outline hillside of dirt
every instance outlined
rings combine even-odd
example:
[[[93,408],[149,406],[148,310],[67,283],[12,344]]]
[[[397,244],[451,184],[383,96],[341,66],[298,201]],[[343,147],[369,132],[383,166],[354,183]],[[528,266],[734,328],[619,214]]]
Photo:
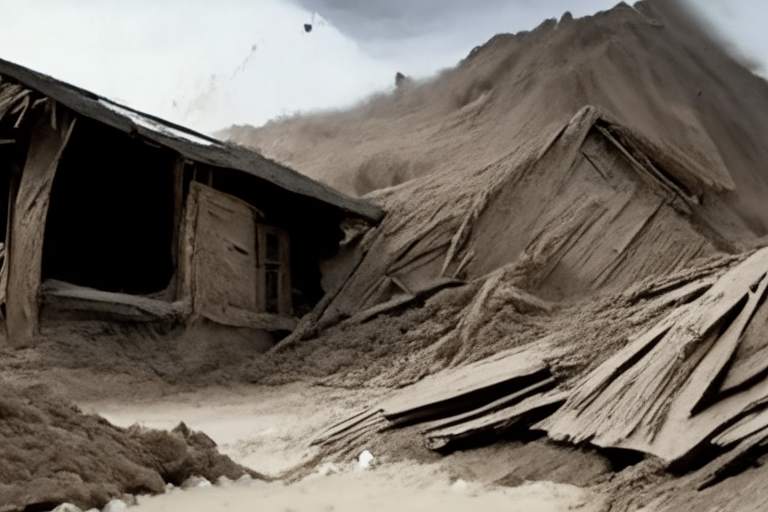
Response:
[[[509,153],[511,148],[552,126],[568,122],[584,105],[593,105],[642,136],[664,159],[659,162],[695,195],[706,186],[725,193],[730,203],[760,236],[768,228],[768,214],[759,206],[768,186],[764,163],[768,157],[768,143],[761,135],[768,126],[768,84],[732,58],[672,2],[643,2],[631,6],[622,3],[610,11],[577,20],[566,14],[558,21],[548,20],[530,32],[498,35],[474,50],[458,65],[423,83],[409,82],[392,93],[374,97],[353,110],[300,116],[272,122],[260,128],[235,126],[220,135],[258,150],[346,193],[361,195],[433,173],[460,174],[485,167]]]
[[[768,453],[768,366],[765,362],[768,274],[766,193],[768,189],[768,83],[733,58],[676,3],[647,0],[580,19],[549,20],[531,32],[499,35],[474,50],[457,66],[424,83],[404,82],[392,93],[380,95],[351,110],[298,116],[257,127],[233,127],[222,134],[348,193],[364,196],[388,211],[381,225],[349,238],[347,278],[328,290],[326,297],[270,355],[243,364],[243,378],[274,385],[305,378],[328,386],[392,388],[392,396],[326,430],[317,441],[338,458],[367,446],[389,447],[402,428],[414,443],[443,454],[534,432],[558,444],[595,447],[622,468],[597,486],[615,500],[615,510],[670,510],[714,499],[724,510],[759,509],[765,498],[759,493],[735,500],[738,483],[755,488],[763,471],[748,468]]]

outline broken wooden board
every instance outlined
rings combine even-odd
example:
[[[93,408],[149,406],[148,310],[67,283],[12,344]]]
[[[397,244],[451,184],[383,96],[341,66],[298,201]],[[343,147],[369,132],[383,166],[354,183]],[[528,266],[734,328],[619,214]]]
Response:
[[[382,413],[381,409],[369,408],[350,416],[345,419],[330,426],[325,430],[316,435],[310,445],[320,444],[326,440],[346,431]]]
[[[725,447],[733,445],[762,430],[768,428],[768,409],[764,409],[757,412],[751,413],[712,439],[711,443],[716,446]]]
[[[732,449],[718,457],[689,477],[687,483],[691,483],[695,489],[701,490],[716,484],[728,477],[734,475],[751,462],[750,457],[757,448],[764,446],[768,437],[768,428],[764,428],[751,434],[743,439]]]
[[[460,286],[466,284],[464,281],[451,278],[441,278],[433,279],[423,287],[413,290],[412,293],[397,295],[388,301],[377,305],[357,313],[345,321],[345,323],[364,323],[382,314],[385,314],[403,308],[416,302],[421,301],[446,288]]]
[[[452,426],[428,432],[425,436],[425,442],[430,449],[435,450],[446,448],[450,444],[474,436],[492,433],[499,434],[515,425],[519,422],[548,409],[555,409],[566,401],[568,393],[563,391],[555,391],[550,393],[536,394],[510,407]]]
[[[718,429],[752,410],[765,400],[768,384],[762,383],[742,393],[724,398],[692,416],[691,408],[711,392],[710,378],[717,379],[727,364],[744,327],[751,317],[765,288],[756,288],[768,271],[768,249],[763,249],[723,275],[716,284],[697,300],[679,309],[640,339],[646,343],[633,343],[601,366],[579,386],[563,408],[540,425],[553,439],[577,442],[589,441],[598,446],[630,449],[653,454],[671,463],[683,459],[710,438]]]
[[[132,295],[102,291],[52,280],[43,282],[41,295],[42,299],[41,318],[55,320],[65,319],[70,320],[114,320],[146,323],[151,322],[165,322],[172,323],[178,321],[187,313],[188,304],[180,302],[170,302]]]
[[[454,425],[466,422],[511,406],[527,398],[532,395],[542,393],[551,389],[556,386],[556,380],[552,377],[546,379],[533,384],[516,392],[494,401],[486,405],[458,415],[427,423],[423,425],[422,432],[424,433],[435,430],[442,429]]]
[[[391,423],[386,419],[380,410],[373,409],[366,413],[351,420],[346,421],[342,424],[327,431],[316,438],[312,441],[311,445],[328,445],[333,443],[342,441],[346,443],[351,440],[367,433],[375,433],[390,427]]]
[[[752,319],[757,307],[764,297],[768,283],[768,277],[764,277],[755,291],[749,290],[747,303],[735,319],[720,336],[714,346],[690,376],[685,388],[680,395],[681,402],[690,404],[689,410],[690,414],[694,414],[703,407],[704,401],[715,395],[729,363],[733,357],[745,328]]]
[[[379,406],[389,420],[396,424],[414,423],[453,415],[473,409],[515,392],[532,384],[546,379],[550,376],[548,368],[537,349],[524,348],[504,352],[488,359],[426,377],[421,381],[405,388],[383,402]]]
[[[752,321],[745,331],[728,372],[720,387],[720,393],[731,393],[738,389],[744,388],[768,375],[768,303],[763,303],[756,312]]]

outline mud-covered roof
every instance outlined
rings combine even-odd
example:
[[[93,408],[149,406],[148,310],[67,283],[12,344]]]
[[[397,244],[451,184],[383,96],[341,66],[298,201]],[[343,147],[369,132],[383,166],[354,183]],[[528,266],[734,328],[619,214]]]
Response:
[[[171,149],[191,160],[217,167],[237,170],[267,181],[294,194],[317,199],[348,213],[378,223],[385,213],[378,207],[364,200],[350,197],[246,148],[229,143],[225,143],[187,128],[124,106],[96,94],[0,58],[0,74],[11,78],[73,110],[79,114],[110,126],[131,135],[137,134],[144,138]]]

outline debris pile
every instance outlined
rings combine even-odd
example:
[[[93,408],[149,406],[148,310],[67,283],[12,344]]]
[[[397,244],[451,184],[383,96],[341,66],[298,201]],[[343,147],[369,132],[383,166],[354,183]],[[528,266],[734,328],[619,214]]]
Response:
[[[392,397],[330,427],[313,441],[327,447],[360,443],[381,432],[408,427],[417,428],[428,448],[448,451],[467,442],[492,439],[518,428],[544,432],[553,440],[639,454],[654,471],[680,476],[679,485],[699,491],[719,484],[768,450],[768,348],[765,340],[768,252],[766,248],[768,163],[768,84],[727,54],[673,2],[644,1],[579,20],[548,21],[530,33],[497,36],[431,82],[411,84],[346,112],[300,116],[255,129],[236,126],[227,132],[233,140],[252,145],[310,175],[378,203],[389,213],[380,226],[361,236],[348,281],[322,301],[310,315],[314,328],[301,327],[267,359],[282,369],[299,368],[337,385],[387,385],[399,389]],[[252,363],[255,380],[270,374],[265,362]]]
[[[0,510],[7,512],[27,510],[51,510],[63,503],[71,503],[84,510],[94,507],[102,507],[111,500],[127,495],[163,493],[168,483],[180,485],[191,476],[202,476],[214,481],[223,475],[234,480],[244,475],[259,476],[217,452],[215,443],[202,433],[192,432],[182,424],[171,432],[149,430],[138,427],[121,429],[94,415],[86,415],[40,386],[20,389],[0,382],[0,458],[3,462],[0,471]]]

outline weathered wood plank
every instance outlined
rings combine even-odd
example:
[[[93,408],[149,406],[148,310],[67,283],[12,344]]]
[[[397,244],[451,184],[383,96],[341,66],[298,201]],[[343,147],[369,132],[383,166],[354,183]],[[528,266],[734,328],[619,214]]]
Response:
[[[768,428],[768,408],[751,414],[747,416],[711,440],[711,443],[718,446],[726,447],[739,442],[757,432]]]
[[[745,301],[755,286],[763,280],[768,270],[768,249],[763,249],[726,273],[701,297],[692,303],[679,309],[682,313],[670,328],[666,319],[647,338],[655,339],[659,332],[667,331],[655,345],[638,359],[638,347],[634,344],[618,354],[599,369],[579,387],[563,408],[541,425],[553,438],[578,442],[588,440],[599,446],[626,448],[650,453],[670,462],[681,460],[710,437],[718,428],[753,409],[766,399],[767,385],[756,386],[746,392],[723,399],[692,417],[690,408],[710,391],[706,377],[720,375],[741,329],[740,325],[751,317],[756,299]],[[711,353],[710,360],[700,371],[701,377],[696,374],[696,368],[718,341],[721,326],[729,316],[744,309],[745,302],[750,304],[751,311],[747,311],[724,342],[726,347]],[[631,364],[617,365],[617,361],[624,361]]]
[[[568,394],[564,391],[534,395],[513,406],[495,412],[466,422],[430,432],[425,437],[425,442],[430,449],[436,450],[444,448],[453,442],[473,436],[491,432],[501,432],[510,428],[520,421],[544,409],[556,407],[565,402]]]
[[[749,461],[749,457],[753,450],[764,443],[768,437],[768,429],[762,429],[750,435],[742,440],[736,447],[717,458],[695,473],[688,481],[695,489],[700,490],[709,487],[736,473],[746,465]]]
[[[355,438],[360,432],[380,431],[390,426],[391,424],[383,415],[380,410],[377,414],[350,427],[345,430],[319,440],[317,444],[328,445],[342,440],[347,441],[350,439]]]
[[[320,443],[327,439],[345,431],[383,412],[379,409],[375,408],[369,408],[350,416],[345,419],[330,426],[325,430],[319,433],[310,444],[312,445]]]
[[[421,431],[424,433],[444,428],[471,420],[510,406],[532,395],[541,393],[550,389],[556,385],[556,381],[553,376],[490,403],[486,405],[461,414],[425,424]]]
[[[756,291],[749,291],[747,303],[737,317],[720,336],[716,343],[693,372],[680,396],[680,402],[688,404],[690,414],[697,412],[701,407],[703,402],[716,393],[728,364],[732,359],[745,328],[751,320],[768,287],[768,277],[763,277]]]
[[[43,241],[52,185],[57,168],[75,126],[76,119],[68,110],[62,109],[61,130],[51,128],[45,115],[37,121],[32,129],[28,154],[15,203],[10,238],[6,311],[6,325],[9,343],[16,348],[30,345],[38,330],[39,312],[38,300],[41,283]]]
[[[548,377],[548,368],[537,351],[521,349],[502,353],[495,357],[459,368],[446,370],[440,373],[427,377],[421,381],[405,388],[379,405],[388,419],[392,420],[405,415],[413,415],[423,411],[426,417],[430,416],[428,410],[445,406],[454,401],[470,397],[474,394],[496,386],[512,385],[527,378],[537,381]],[[526,387],[530,383],[523,383],[520,387]]]

